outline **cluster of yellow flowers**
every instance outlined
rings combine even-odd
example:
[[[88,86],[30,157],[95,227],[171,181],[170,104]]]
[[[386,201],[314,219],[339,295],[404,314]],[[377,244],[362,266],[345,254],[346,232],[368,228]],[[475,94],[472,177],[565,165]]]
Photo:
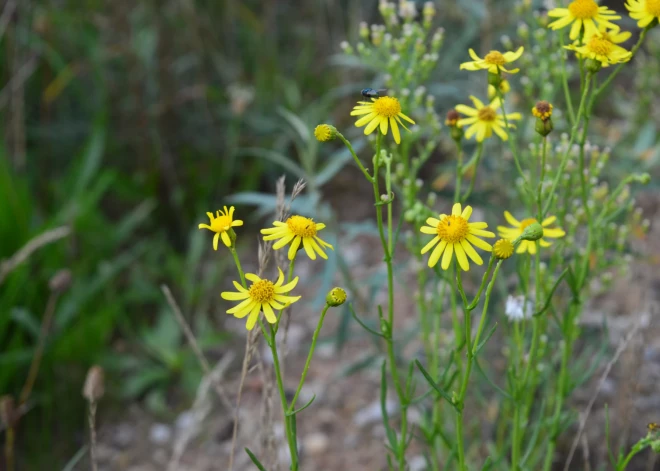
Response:
[[[278,266],[279,276],[275,282],[261,278],[255,273],[246,273],[244,278],[252,283],[249,287],[245,283],[242,285],[234,281],[236,292],[221,292],[221,298],[231,301],[242,301],[237,305],[225,312],[239,318],[247,317],[246,329],[252,330],[259,319],[259,314],[263,312],[268,323],[275,324],[280,316],[275,314],[274,309],[280,312],[289,305],[299,300],[301,296],[290,296],[289,294],[296,286],[299,280],[298,276],[284,284],[284,274]],[[315,260],[318,255],[327,260],[326,248],[333,249],[332,245],[322,240],[316,233],[325,228],[325,224],[315,223],[312,219],[298,215],[293,215],[285,221],[273,221],[273,227],[262,229],[263,239],[267,241],[278,240],[273,246],[274,251],[289,245],[288,259],[293,260],[301,247],[310,259]],[[199,224],[199,229],[207,229],[215,233],[213,240],[214,251],[218,249],[218,240],[221,238],[226,246],[234,253],[236,236],[232,227],[243,226],[243,220],[233,220],[235,207],[225,208],[214,215],[209,212],[210,224]]]
[[[441,214],[436,218],[428,218],[425,225],[419,231],[435,236],[422,250],[422,255],[433,249],[428,261],[429,268],[435,266],[442,256],[441,268],[445,270],[449,269],[454,253],[461,270],[469,270],[468,257],[479,266],[484,262],[472,245],[489,252],[495,250],[496,257],[502,259],[509,258],[513,252],[512,242],[521,236],[526,228],[537,221],[531,217],[518,222],[508,211],[503,214],[512,227],[497,226],[502,239],[494,247],[478,237],[495,237],[494,233],[484,230],[489,226],[484,222],[468,222],[473,211],[471,206],[461,207],[461,203],[455,203],[450,215]],[[244,278],[252,283],[249,287],[233,282],[237,291],[220,293],[223,299],[242,302],[226,311],[238,318],[247,317],[246,329],[251,330],[256,325],[260,312],[264,313],[267,322],[275,324],[279,317],[273,310],[281,311],[287,306],[299,300],[300,296],[289,296],[299,281],[298,276],[284,284],[284,273],[278,267],[279,277],[274,283],[253,273],[246,273]],[[316,223],[312,219],[294,214],[284,222],[274,220],[273,227],[260,230],[266,241],[277,240],[272,249],[277,250],[289,245],[288,258],[293,260],[301,246],[310,259],[315,260],[317,254],[327,260],[325,249],[334,247],[317,236],[318,232],[326,227],[324,223]],[[233,252],[236,236],[232,228],[243,225],[243,221],[233,219],[234,206],[215,213],[207,213],[212,225],[199,224],[199,228],[214,231],[213,247],[217,250],[219,237]],[[558,228],[546,228],[555,221],[557,217],[548,217],[542,223],[545,237],[554,238],[564,237],[565,232]],[[536,254],[536,243],[523,239],[517,249],[517,253]],[[550,243],[541,238],[539,242],[541,247],[549,247]]]

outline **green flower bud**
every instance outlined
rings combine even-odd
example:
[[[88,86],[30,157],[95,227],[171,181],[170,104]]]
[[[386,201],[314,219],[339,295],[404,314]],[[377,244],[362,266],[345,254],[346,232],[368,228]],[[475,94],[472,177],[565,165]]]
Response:
[[[545,137],[552,132],[554,128],[553,126],[553,122],[551,118],[545,120],[537,118],[535,126],[535,131],[542,136]]]
[[[528,241],[534,241],[538,240],[542,238],[544,233],[543,228],[538,222],[534,222],[525,228],[522,233],[521,238]]]
[[[342,305],[346,301],[347,295],[344,289],[336,287],[329,291],[326,297],[326,302],[328,306],[334,307]]]
[[[595,74],[596,73],[601,70],[602,66],[602,64],[599,60],[593,59],[588,59],[586,65],[588,71]]]
[[[491,85],[497,89],[500,85],[500,83],[502,79],[500,75],[489,72],[488,75],[488,84]]]

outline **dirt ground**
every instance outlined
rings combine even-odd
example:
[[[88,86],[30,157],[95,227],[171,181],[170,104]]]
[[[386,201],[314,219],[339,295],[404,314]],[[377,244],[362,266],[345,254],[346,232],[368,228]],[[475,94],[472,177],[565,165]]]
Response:
[[[570,470],[591,470],[607,462],[605,442],[605,404],[609,407],[613,446],[631,444],[646,433],[646,423],[660,420],[660,269],[660,212],[658,195],[642,194],[637,201],[652,224],[648,236],[633,241],[633,248],[639,255],[633,263],[628,278],[615,280],[613,289],[593,300],[582,319],[585,328],[602,332],[603,318],[608,320],[610,349],[591,381],[574,392],[571,403],[577,411],[584,411],[597,391],[596,398],[585,428],[584,438],[577,449]],[[332,343],[322,341],[316,352],[299,404],[303,404],[316,393],[314,404],[298,416],[302,468],[328,471],[385,470],[384,432],[378,399],[380,383],[380,360],[352,375],[344,375],[346,366],[376,353],[373,341],[351,320],[352,336],[341,352],[335,352]],[[232,439],[233,411],[223,408],[211,388],[201,386],[195,404],[171,423],[160,423],[134,403],[121,417],[101,417],[99,460],[101,470],[153,471],[166,469],[196,471],[226,470]],[[267,390],[258,367],[247,378],[241,403],[237,447],[233,470],[255,470],[243,449],[247,446],[267,462],[269,454],[278,456],[282,464],[288,459],[288,452],[284,442],[277,395]],[[316,321],[316,314],[308,308],[295,309],[288,333],[285,364],[286,387],[291,394],[295,389]],[[350,257],[352,274],[359,280],[382,268],[378,253],[379,241],[362,236],[343,249]],[[235,323],[236,351],[226,353],[227,366],[223,371],[223,382],[235,401],[246,335],[242,323]],[[409,289],[399,282],[396,308],[398,328],[412,327],[416,320]],[[557,453],[556,469],[562,469],[577,428],[576,424],[565,433]],[[599,381],[607,364],[620,344],[639,323],[636,332],[604,381]],[[653,454],[645,452],[627,469],[647,471],[660,468]],[[425,463],[420,450],[413,445],[409,454],[410,471],[424,471]],[[337,316],[328,315],[321,337],[335,331],[338,321]],[[264,424],[268,422],[264,405],[273,412],[274,434],[265,433]],[[312,263],[302,262],[295,267],[304,275],[314,269]],[[261,341],[258,354],[268,368],[269,357]],[[419,421],[419,412],[413,408],[411,415],[412,422]],[[350,217],[359,220],[361,210],[353,210]],[[391,413],[396,416],[395,401],[390,401]],[[285,464],[268,470],[289,469]],[[180,451],[180,461],[172,460]]]

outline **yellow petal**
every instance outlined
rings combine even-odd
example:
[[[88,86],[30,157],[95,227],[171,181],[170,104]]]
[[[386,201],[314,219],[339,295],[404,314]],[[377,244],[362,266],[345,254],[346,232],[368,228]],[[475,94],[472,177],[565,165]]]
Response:
[[[428,261],[428,266],[430,267],[434,267],[437,263],[445,249],[446,249],[447,243],[446,241],[441,241],[431,254]]]
[[[245,276],[246,279],[250,281],[255,282],[261,281],[261,278],[255,274],[251,273],[246,273]]]
[[[273,310],[273,309],[269,303],[263,303],[262,306],[263,311],[267,321],[271,324],[272,324],[276,323],[277,319]]]
[[[214,250],[217,250],[218,246],[218,242],[220,237],[220,233],[216,233],[214,236],[213,241],[213,246]]]
[[[303,247],[306,253],[310,259],[315,260],[316,260],[316,255],[313,250],[310,244],[310,240],[307,236],[302,238]]]
[[[287,293],[294,289],[300,279],[297,275],[292,281],[282,286],[276,287],[275,289],[275,293],[278,294],[282,294]]]
[[[461,213],[461,204],[459,203],[455,203],[452,207],[452,215],[455,216],[459,216]]]
[[[462,210],[461,217],[467,221],[470,217],[472,213],[472,207],[468,205]]]
[[[257,306],[251,311],[246,324],[246,329],[248,330],[252,330],[256,324],[258,320],[260,311],[260,306],[258,303]]]
[[[250,295],[246,292],[221,292],[221,297],[226,300],[234,301],[247,299]]]
[[[453,244],[447,244],[446,248],[444,252],[441,264],[441,268],[444,270],[447,270],[451,262],[453,254],[454,249]]]
[[[511,213],[507,211],[504,211],[504,214],[505,218],[509,224],[513,226],[518,227],[521,225],[520,221],[519,221],[513,217]]]
[[[480,265],[484,264],[482,259],[472,246],[467,240],[461,240],[460,242],[461,246],[466,253],[476,264]]]
[[[433,246],[437,244],[441,237],[437,236],[430,241],[422,248],[421,253],[422,255],[429,251]]]
[[[295,237],[291,243],[288,253],[288,259],[292,261],[295,257],[299,247],[300,247],[302,237]]]
[[[397,144],[400,144],[401,140],[400,135],[400,133],[397,122],[392,118],[390,118],[390,123],[394,139]]]
[[[469,269],[469,264],[465,252],[460,244],[456,243],[453,246],[459,265],[463,271],[468,271]]]

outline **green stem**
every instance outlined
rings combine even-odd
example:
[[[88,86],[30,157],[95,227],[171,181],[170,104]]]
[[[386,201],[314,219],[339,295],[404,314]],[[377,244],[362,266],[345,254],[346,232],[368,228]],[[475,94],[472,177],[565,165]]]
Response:
[[[230,252],[231,252],[240,277],[242,286],[245,288],[247,288],[244,271],[243,270],[236,250],[234,246],[230,247]]]
[[[296,403],[306,378],[307,373],[309,368],[314,351],[316,346],[317,340],[323,324],[324,318],[330,306],[331,305],[326,304],[322,312],[318,323],[313,336],[311,345],[301,377],[297,389],[291,402],[289,406],[288,413],[294,412]]]
[[[508,143],[513,156],[515,165],[520,176],[523,180],[525,190],[529,192],[528,182],[520,164],[520,162],[518,154],[518,150],[514,141],[513,136],[509,136]],[[505,124],[505,129],[508,134],[509,128],[510,130],[508,119],[505,108],[505,103],[504,96],[498,84],[498,86],[495,87],[497,95],[500,101],[501,110],[503,119]],[[500,81],[502,80],[501,73],[498,67],[498,77]]]
[[[272,353],[275,375],[283,413],[283,419],[285,431],[292,461],[291,466],[291,471],[298,471],[298,459],[296,438],[292,430],[289,418],[287,415],[288,408],[279,359],[275,336],[276,332],[275,327],[271,324],[271,337],[268,343]]]
[[[543,137],[542,146],[541,167],[539,173],[539,179],[537,187],[537,220],[541,225],[543,217],[542,199],[543,189],[543,182],[545,174],[546,159],[547,153],[547,137]]]
[[[569,120],[572,127],[575,123],[576,119],[571,98],[570,91],[568,84],[568,76],[566,66],[566,61],[564,56],[565,52],[564,47],[564,33],[562,30],[559,35],[560,45],[561,49],[560,50],[561,66],[562,84],[567,108]]]
[[[354,160],[362,172],[365,177],[369,182],[373,183],[373,180],[377,178],[377,173],[378,172],[374,171],[374,177],[370,176],[370,175],[359,159],[350,143],[341,133],[337,133],[337,137],[343,142],[350,152],[354,159]],[[380,140],[380,132],[378,138]]]
[[[460,196],[462,179],[463,165],[463,155],[462,144],[460,140],[456,141],[457,151],[457,155],[456,184],[454,196],[453,202],[460,202],[459,198]],[[476,173],[476,166],[475,168],[475,175]]]
[[[483,142],[478,143],[476,159],[474,165],[472,177],[467,192],[462,196],[460,201],[455,202],[462,202],[466,201],[471,194],[473,190],[475,184],[478,167],[483,154]],[[458,179],[460,182],[461,175],[459,175]]]
[[[546,202],[543,211],[541,219],[545,217],[553,200],[553,196],[555,193],[559,181],[564,174],[564,170],[566,166],[573,144],[577,136],[579,124],[585,111],[586,100],[590,87],[591,76],[590,72],[587,76],[580,103],[576,120],[572,130],[570,139],[566,150],[563,156],[558,170],[556,174],[549,192],[550,196]]]

